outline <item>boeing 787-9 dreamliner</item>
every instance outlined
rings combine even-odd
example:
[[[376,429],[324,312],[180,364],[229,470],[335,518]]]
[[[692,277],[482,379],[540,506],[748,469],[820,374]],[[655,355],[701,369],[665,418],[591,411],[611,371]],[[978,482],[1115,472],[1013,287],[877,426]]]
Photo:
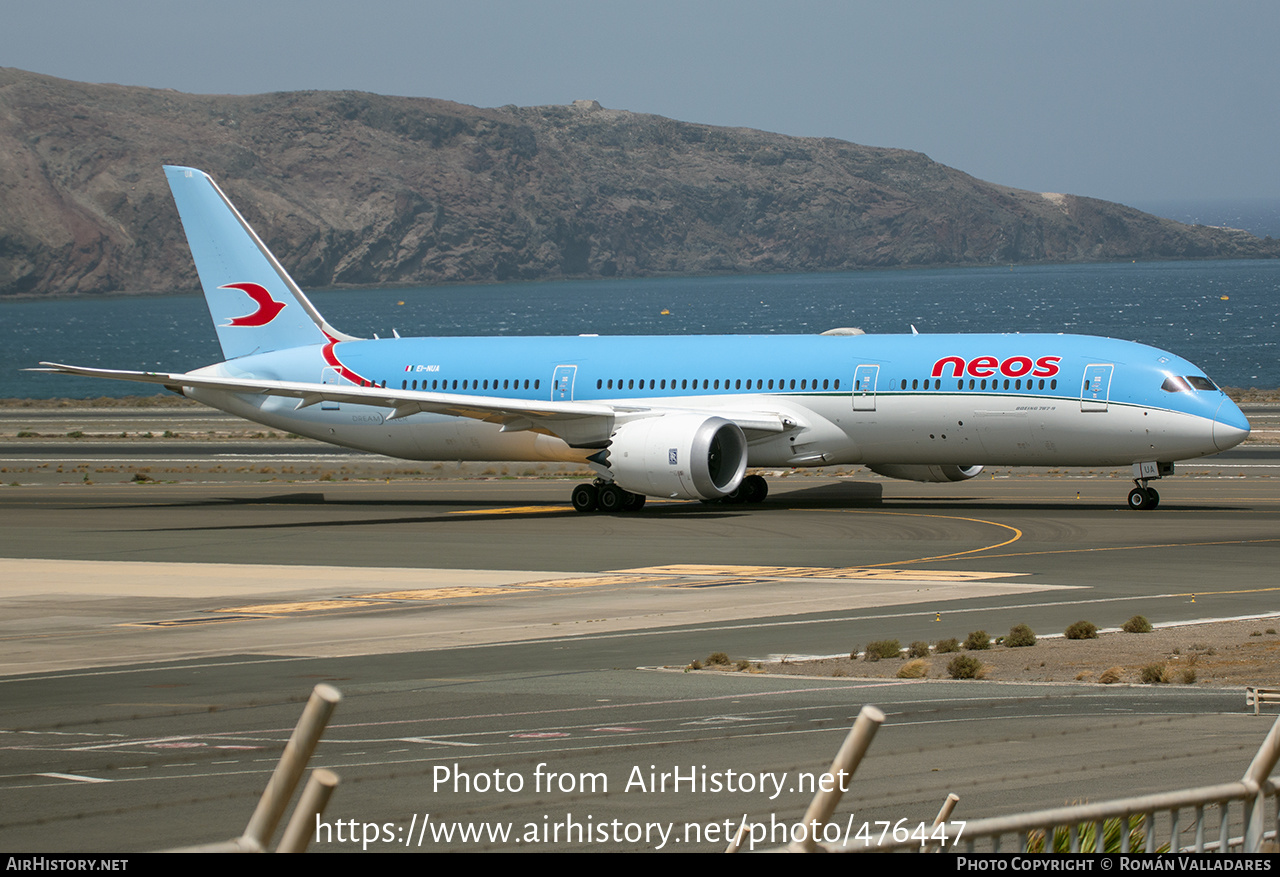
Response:
[[[1198,367],[1172,353],[1128,341],[1062,334],[870,335],[844,329],[818,335],[353,338],[326,321],[209,175],[191,167],[165,167],[226,361],[183,373],[132,372],[43,363],[45,371],[154,383],[245,419],[335,444],[413,460],[557,461],[589,465],[598,477],[573,489],[572,504],[581,512],[637,511],[648,497],[759,503],[767,494],[767,481],[747,468],[862,465],[886,477],[945,483],[973,478],[985,465],[1132,467],[1131,508],[1154,509],[1160,497],[1148,482],[1173,473],[1173,462],[1217,453],[1243,442],[1251,428],[1240,410]]]

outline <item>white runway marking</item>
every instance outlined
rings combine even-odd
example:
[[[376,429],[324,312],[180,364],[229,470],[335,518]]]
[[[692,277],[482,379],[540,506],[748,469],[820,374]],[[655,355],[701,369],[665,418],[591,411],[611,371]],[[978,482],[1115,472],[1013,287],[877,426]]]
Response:
[[[51,778],[90,783],[108,783],[113,781],[108,779],[69,774],[50,772],[35,774],[36,775]]]

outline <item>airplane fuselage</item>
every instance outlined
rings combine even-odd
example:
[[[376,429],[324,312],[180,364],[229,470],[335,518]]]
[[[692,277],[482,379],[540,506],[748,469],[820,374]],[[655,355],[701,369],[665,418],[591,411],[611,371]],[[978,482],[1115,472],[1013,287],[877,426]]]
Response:
[[[507,399],[585,401],[712,413],[742,411],[777,413],[793,426],[778,432],[748,436],[748,465],[773,467],[859,464],[1062,465],[1121,466],[1145,460],[1174,461],[1212,454],[1238,443],[1248,431],[1247,420],[1220,389],[1166,389],[1170,378],[1200,377],[1202,371],[1178,356],[1141,344],[1087,335],[969,335],[450,337],[350,341],[247,356],[201,370],[197,374],[358,385]],[[294,400],[272,396],[247,396],[206,389],[188,395],[252,420],[345,446],[416,460],[583,460],[593,451],[533,430],[505,431],[497,424],[427,412],[389,421],[385,409],[337,402],[297,410]]]

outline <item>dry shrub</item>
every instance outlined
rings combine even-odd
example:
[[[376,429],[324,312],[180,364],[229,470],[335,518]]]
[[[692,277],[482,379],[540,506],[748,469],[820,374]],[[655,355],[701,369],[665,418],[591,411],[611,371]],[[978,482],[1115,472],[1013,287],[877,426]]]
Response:
[[[897,639],[871,642],[867,646],[866,651],[865,660],[870,661],[900,657],[901,647]]]
[[[896,674],[898,678],[910,679],[915,678],[923,678],[927,675],[929,667],[928,661],[921,659],[914,659],[908,661],[900,668]]]
[[[1141,615],[1134,615],[1120,627],[1124,632],[1131,633],[1148,633],[1152,631],[1152,626],[1148,619]]]
[[[1140,671],[1140,679],[1145,684],[1162,684],[1168,682],[1165,665],[1161,664],[1153,664],[1144,665]]]
[[[952,679],[973,679],[980,678],[984,670],[982,663],[977,658],[967,655],[961,654],[952,659],[948,665],[948,673]]]
[[[1011,628],[1009,635],[1003,639],[1003,645],[1007,647],[1025,647],[1034,646],[1036,642],[1036,636],[1030,627],[1025,624],[1017,624]]]
[[[1065,633],[1066,639],[1095,639],[1098,637],[1097,628],[1093,623],[1082,620],[1072,624],[1066,629]]]

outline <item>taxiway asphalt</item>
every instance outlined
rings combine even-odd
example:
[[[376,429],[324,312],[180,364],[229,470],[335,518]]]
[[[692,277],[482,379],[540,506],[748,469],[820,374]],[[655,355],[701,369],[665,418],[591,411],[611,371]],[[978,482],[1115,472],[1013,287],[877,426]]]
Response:
[[[770,501],[757,507],[652,502],[637,515],[578,515],[569,508],[567,479],[423,479],[401,463],[351,456],[349,471],[321,458],[322,474],[286,473],[254,453],[276,453],[279,441],[245,442],[236,465],[164,444],[147,483],[61,448],[4,446],[0,467],[45,469],[42,479],[6,472],[0,494],[0,796],[0,849],[33,851],[144,850],[228,838],[241,832],[311,685],[325,680],[345,694],[315,761],[343,776],[326,818],[378,826],[378,849],[592,849],[654,849],[653,838],[578,842],[571,826],[671,824],[682,839],[664,849],[719,849],[706,835],[727,821],[795,822],[804,811],[803,774],[824,769],[862,703],[876,703],[890,715],[842,808],[862,820],[930,821],[948,790],[961,794],[960,819],[1239,777],[1270,724],[1243,711],[1243,693],[1196,686],[1102,688],[1074,683],[1032,685],[778,677],[677,669],[716,650],[741,660],[844,652],[875,639],[934,640],[980,628],[999,634],[1020,621],[1048,634],[1082,617],[1110,627],[1139,612],[1156,621],[1275,614],[1280,560],[1280,459],[1257,445],[1179,468],[1152,513],[1126,509],[1127,479],[1104,472],[993,472],[957,485],[921,485],[856,477],[774,477]],[[729,775],[782,776],[783,792],[649,784],[666,772],[724,782]],[[417,840],[426,813],[433,833],[464,825],[547,835],[547,841]],[[476,790],[498,772],[522,779],[520,791]],[[561,775],[558,785],[534,788],[548,770]],[[317,849],[361,849],[332,839]]]

